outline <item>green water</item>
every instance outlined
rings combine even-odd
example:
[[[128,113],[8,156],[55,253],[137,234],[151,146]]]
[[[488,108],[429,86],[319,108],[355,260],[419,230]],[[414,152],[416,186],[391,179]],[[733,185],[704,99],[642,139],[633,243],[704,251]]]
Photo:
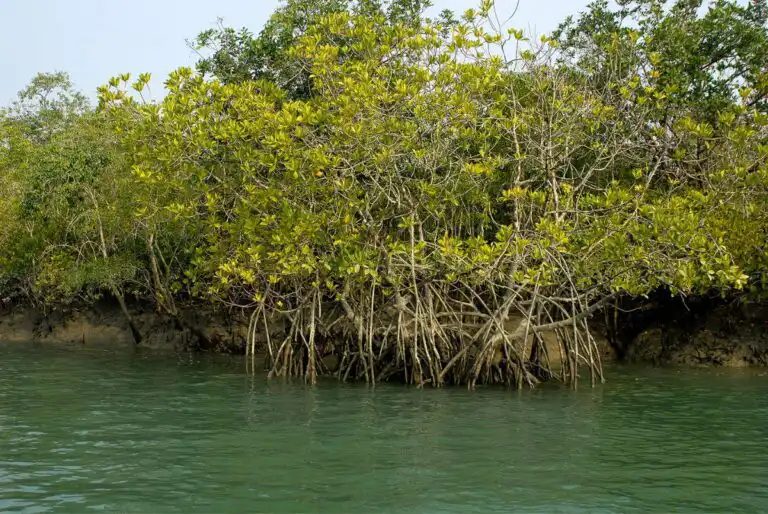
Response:
[[[614,370],[610,384],[577,392],[555,389],[519,393],[502,390],[420,390],[397,386],[367,387],[326,383],[314,388],[245,377],[242,361],[38,347],[0,345],[0,512],[216,512],[416,512],[420,513],[559,512],[768,512],[768,377],[756,372],[736,373]]]

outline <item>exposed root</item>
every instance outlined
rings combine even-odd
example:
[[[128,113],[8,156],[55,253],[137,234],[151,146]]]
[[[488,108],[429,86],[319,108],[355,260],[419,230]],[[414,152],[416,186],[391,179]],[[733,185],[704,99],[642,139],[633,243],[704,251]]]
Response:
[[[397,380],[422,387],[428,385],[462,384],[472,388],[479,384],[503,384],[515,388],[534,387],[542,381],[560,380],[575,388],[581,379],[580,370],[586,368],[592,385],[604,381],[599,349],[589,327],[588,318],[604,302],[588,303],[544,294],[540,288],[530,292],[509,288],[504,295],[478,295],[474,291],[441,289],[434,284],[412,284],[407,297],[372,282],[365,293],[352,294],[348,284],[337,298],[329,299],[316,290],[302,296],[294,309],[268,311],[263,302],[252,312],[248,329],[247,354],[252,372],[257,352],[265,353],[270,377],[303,376],[307,384],[315,384],[319,375],[333,374],[340,380],[360,380],[372,385],[382,381]],[[277,317],[287,321],[285,330],[276,341],[270,330]],[[333,355],[333,371],[323,360]],[[556,347],[545,342],[544,334]]]

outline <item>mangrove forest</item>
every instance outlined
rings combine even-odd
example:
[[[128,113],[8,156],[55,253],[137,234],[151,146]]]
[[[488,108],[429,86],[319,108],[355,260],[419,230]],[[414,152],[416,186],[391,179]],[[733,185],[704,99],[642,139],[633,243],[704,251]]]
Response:
[[[610,335],[628,312],[639,312],[660,298],[761,302],[768,288],[768,8],[765,1],[703,0],[597,0],[549,34],[535,36],[513,27],[491,0],[463,13],[435,13],[424,0],[286,0],[259,32],[220,25],[187,42],[200,54],[196,66],[179,68],[167,77],[163,94],[151,91],[149,74],[107,76],[95,102],[76,90],[65,72],[41,73],[0,114],[0,293],[4,307],[35,306],[47,312],[64,312],[108,299],[116,304],[135,343],[149,336],[136,318],[136,305],[147,306],[199,340],[207,334],[189,324],[189,313],[215,311],[242,321],[241,338],[233,350],[263,364],[271,377],[297,377],[311,384],[326,375],[373,384],[391,380],[422,386],[500,384],[520,389],[551,380],[572,384],[604,381],[601,325]]]

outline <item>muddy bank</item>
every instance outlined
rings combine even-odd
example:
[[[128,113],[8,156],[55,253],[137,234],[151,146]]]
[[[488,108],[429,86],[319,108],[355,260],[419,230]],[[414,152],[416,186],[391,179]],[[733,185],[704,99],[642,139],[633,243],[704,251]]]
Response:
[[[619,328],[611,337],[619,359],[627,362],[677,366],[716,366],[727,367],[768,366],[768,302],[727,301],[719,298],[699,298],[687,300],[658,298],[645,305],[628,306],[632,311],[619,315]]]
[[[616,316],[618,328],[611,329],[602,320],[603,314],[597,315],[593,326],[602,362],[619,361],[657,365],[698,366],[768,366],[768,303],[725,302],[719,299],[698,299],[686,301],[658,298],[642,305],[624,305],[627,311]],[[50,311],[23,305],[10,306],[0,309],[0,342],[30,342],[108,347],[132,347],[137,346],[126,319],[116,301],[102,300],[92,305],[85,305]],[[151,306],[135,303],[130,305],[130,313],[142,337],[139,347],[172,351],[197,351],[236,354],[245,354],[248,319],[237,311],[216,311],[206,305],[187,310],[177,320],[157,313]],[[544,333],[542,337],[550,364],[555,371],[561,367],[563,355],[553,334]],[[337,368],[339,358],[331,340],[322,345],[321,357],[326,371],[333,372]],[[256,334],[257,343],[265,343],[264,335]],[[282,328],[274,325],[272,333],[279,334]],[[519,320],[509,320],[515,327]]]
[[[74,306],[63,310],[49,310],[23,305],[10,306],[0,310],[0,342],[28,342],[98,346],[137,346],[128,323],[116,301],[103,300],[91,305]],[[178,320],[155,312],[150,306],[135,303],[129,306],[131,316],[141,335],[140,347],[162,350],[179,351],[205,351],[236,354],[244,352],[247,323],[230,313],[201,309],[182,313]]]
[[[93,346],[130,347],[137,346],[129,325],[117,302],[106,299],[91,305],[80,305],[61,310],[46,310],[26,305],[7,306],[0,310],[0,342],[28,342]],[[245,354],[248,319],[241,311],[216,311],[205,305],[183,312],[178,320],[158,313],[149,305],[133,302],[129,307],[130,315],[141,336],[139,347],[176,351],[197,351],[236,354]],[[542,333],[542,339],[549,364],[555,369],[560,369],[564,357],[554,333]],[[335,347],[333,336],[319,344],[320,355],[328,371],[334,372],[338,364],[340,349]],[[602,361],[609,361],[615,359],[615,352],[604,338],[598,337]],[[259,330],[255,335],[258,353],[265,353],[266,335]],[[287,327],[275,322],[270,329],[273,338],[285,336]],[[507,321],[509,331],[516,329],[522,319],[516,317]],[[498,365],[503,358],[500,348],[494,357],[494,364]],[[526,343],[529,350],[533,343],[532,335]]]
[[[129,325],[117,301],[106,299],[91,305],[72,306],[64,310],[46,310],[26,305],[7,306],[0,310],[0,342],[28,342],[106,347],[137,347]],[[205,305],[183,312],[178,320],[158,313],[149,304],[133,303],[129,305],[130,315],[141,336],[139,347],[173,351],[197,351],[236,354],[245,354],[248,319],[241,311],[216,311]],[[562,367],[564,356],[554,333],[546,332],[541,334],[548,362],[556,371]],[[330,337],[319,344],[320,356],[327,371],[334,372],[338,366],[340,349],[335,347],[334,338]],[[601,353],[600,357],[603,362],[615,360],[615,352],[606,339],[595,333]],[[255,334],[258,354],[266,353],[266,336],[261,330]],[[270,329],[273,338],[285,337],[287,327],[275,322]],[[522,321],[520,317],[511,317],[506,324],[512,332]],[[494,354],[493,365],[499,365],[503,357],[499,348]],[[532,335],[526,343],[529,352],[534,342]]]

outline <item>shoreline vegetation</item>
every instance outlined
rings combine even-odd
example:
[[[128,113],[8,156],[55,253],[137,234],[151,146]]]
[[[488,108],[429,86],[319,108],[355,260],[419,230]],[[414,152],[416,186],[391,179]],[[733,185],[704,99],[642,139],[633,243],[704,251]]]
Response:
[[[459,16],[446,11],[433,20],[423,15],[428,3],[418,0],[289,0],[280,6],[259,35],[223,26],[201,33],[191,44],[201,53],[196,69],[180,68],[169,75],[164,99],[149,100],[149,74],[116,76],[100,89],[98,107],[72,88],[67,73],[40,73],[0,115],[0,293],[6,308],[52,334],[51,313],[98,312],[102,304],[114,305],[134,344],[152,345],[159,333],[178,333],[188,347],[263,355],[271,377],[300,377],[312,384],[324,373],[372,384],[393,379],[421,386],[500,384],[523,389],[548,380],[602,382],[605,356],[669,358],[675,322],[686,312],[713,313],[724,333],[735,309],[762,309],[768,266],[768,11],[765,0],[751,2],[675,0],[596,1],[553,33],[533,40],[501,18],[490,0]],[[766,352],[755,342],[751,350],[739,350],[739,363],[766,364]],[[726,365],[729,358],[694,340],[701,361]],[[228,324],[229,346],[215,333],[223,318]],[[34,323],[24,313],[26,307],[42,316]]]

